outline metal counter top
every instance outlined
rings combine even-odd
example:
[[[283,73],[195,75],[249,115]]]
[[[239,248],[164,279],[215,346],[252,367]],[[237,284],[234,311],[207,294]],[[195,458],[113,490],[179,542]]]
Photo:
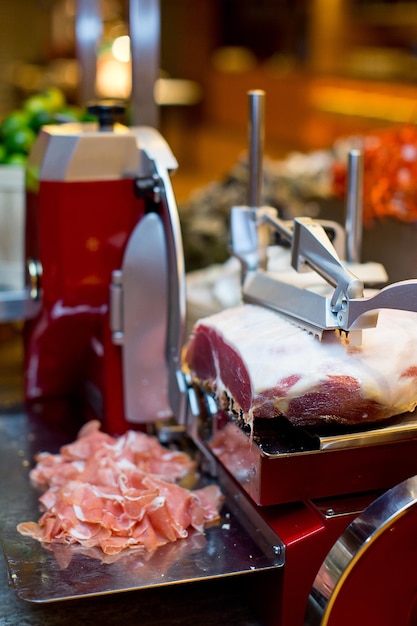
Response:
[[[101,626],[119,626],[124,623],[146,626],[217,626],[221,623],[227,626],[262,626],[263,622],[258,617],[248,601],[247,585],[236,578],[228,581],[223,580],[147,590],[39,605],[20,600],[8,585],[5,562],[1,556],[0,561],[0,626],[74,626],[74,624],[101,624]]]

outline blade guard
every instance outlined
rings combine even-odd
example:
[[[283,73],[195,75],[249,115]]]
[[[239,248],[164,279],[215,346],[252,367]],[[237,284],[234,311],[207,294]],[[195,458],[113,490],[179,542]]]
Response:
[[[126,419],[133,423],[150,423],[176,415],[182,415],[184,399],[177,381],[185,330],[185,274],[181,233],[177,207],[168,172],[176,167],[176,162],[168,146],[156,130],[139,126],[136,130],[141,153],[142,170],[140,176],[135,179],[136,192],[144,197],[146,205],[146,215],[137,223],[126,248],[121,270],[114,273],[111,289],[111,329],[114,343],[122,346],[124,408]]]

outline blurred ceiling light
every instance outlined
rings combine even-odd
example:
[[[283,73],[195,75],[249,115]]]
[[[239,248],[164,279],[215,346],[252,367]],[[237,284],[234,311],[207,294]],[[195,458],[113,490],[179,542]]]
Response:
[[[97,66],[95,90],[98,97],[127,99],[130,96],[132,87],[132,79],[130,47],[130,39],[128,35],[122,35],[102,46],[97,55]]]
[[[116,60],[121,62],[128,63],[131,59],[130,37],[128,35],[124,35],[118,37],[114,40],[111,48],[113,56]]]
[[[130,96],[132,83],[131,71],[131,67],[130,63],[118,61],[114,57],[110,51],[99,55],[97,63],[96,85],[95,89],[98,96],[106,98],[118,98],[125,99]]]
[[[99,97],[107,97],[127,99],[131,96],[132,80],[131,53],[130,38],[127,34],[118,37],[109,45],[103,48],[99,53],[97,63],[96,92]],[[197,104],[201,100],[202,94],[201,86],[196,81],[181,79],[174,79],[167,77],[160,77],[154,85],[154,98],[156,103],[161,106],[174,105],[180,106]]]

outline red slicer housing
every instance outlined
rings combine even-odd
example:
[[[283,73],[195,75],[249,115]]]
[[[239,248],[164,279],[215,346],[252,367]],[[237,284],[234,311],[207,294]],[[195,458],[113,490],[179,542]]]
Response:
[[[81,401],[89,416],[99,417],[106,430],[115,433],[124,432],[128,426],[123,385],[123,349],[112,331],[111,291],[114,272],[121,271],[128,242],[135,228],[149,210],[159,212],[159,203],[149,198],[149,164],[152,158],[143,143],[157,146],[169,168],[176,168],[176,161],[157,132],[148,128],[130,128],[108,120],[123,111],[113,104],[102,104],[94,110],[99,116],[99,123],[47,126],[42,129],[29,158],[27,176],[26,249],[27,266],[31,268],[30,285],[42,304],[40,314],[25,323],[24,335],[25,351],[25,393],[28,403],[66,397],[70,402]],[[166,410],[162,398],[160,412]],[[139,416],[134,422],[147,421]]]

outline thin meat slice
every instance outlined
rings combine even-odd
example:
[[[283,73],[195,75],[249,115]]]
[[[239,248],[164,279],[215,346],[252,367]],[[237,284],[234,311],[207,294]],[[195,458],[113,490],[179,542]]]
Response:
[[[158,474],[167,480],[174,482],[183,478],[195,468],[196,464],[187,454],[176,450],[169,450],[161,445],[156,438],[137,431],[128,431],[120,437],[113,437],[99,430],[100,426],[98,421],[92,420],[81,429],[76,440],[69,444],[61,447],[59,454],[55,455],[45,452],[38,454],[36,458],[38,462],[30,474],[31,481],[41,487],[62,484],[70,480],[79,479],[88,482],[110,484],[114,476],[114,463],[130,463],[146,472]]]
[[[221,408],[237,414],[250,424],[254,418],[285,416],[294,424],[311,425],[327,423],[356,424],[379,421],[404,412],[413,411],[417,404],[417,314],[403,311],[385,310],[380,312],[377,327],[363,331],[363,340],[360,346],[350,345],[347,339],[335,332],[325,332],[321,342],[274,311],[246,303],[202,319],[196,323],[185,354],[185,361],[193,376],[214,393]]]
[[[161,445],[156,438],[132,430],[117,439],[100,432],[98,423],[90,423],[81,430],[76,442],[62,447],[58,455],[43,453],[39,455],[37,464],[30,474],[32,482],[46,489],[39,499],[43,513],[38,522],[24,522],[17,526],[19,532],[46,544],[78,545],[86,549],[98,548],[106,555],[115,555],[124,550],[143,548],[151,551],[162,545],[187,537],[191,528],[203,533],[205,526],[218,518],[223,499],[219,488],[215,484],[193,491],[176,484],[195,468],[195,462],[185,453],[169,450]]]

